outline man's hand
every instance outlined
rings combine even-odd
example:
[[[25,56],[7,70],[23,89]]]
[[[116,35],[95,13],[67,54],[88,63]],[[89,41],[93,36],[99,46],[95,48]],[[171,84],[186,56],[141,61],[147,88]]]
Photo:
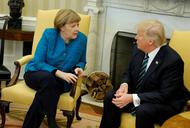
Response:
[[[73,84],[77,81],[78,77],[75,75],[71,73],[61,72],[63,71],[57,70],[55,74],[56,76],[68,82],[68,83],[72,83]]]
[[[112,99],[112,103],[116,105],[117,107],[122,108],[128,104],[133,102],[133,98],[132,94],[122,93],[124,94],[120,95],[121,96],[117,98],[117,97]]]
[[[84,72],[82,68],[75,68],[74,73],[75,71],[75,74],[79,76],[83,76],[84,74]]]
[[[117,98],[123,95],[123,94],[127,94],[128,92],[128,84],[127,83],[123,83],[119,86],[121,87],[117,90],[115,95],[116,97]]]

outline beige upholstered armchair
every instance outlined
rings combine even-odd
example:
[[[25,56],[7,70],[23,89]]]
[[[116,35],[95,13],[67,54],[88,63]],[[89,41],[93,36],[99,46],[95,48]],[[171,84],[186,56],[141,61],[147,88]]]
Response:
[[[37,22],[34,36],[32,50],[32,54],[30,55],[24,56],[24,57],[20,59],[15,61],[16,68],[15,73],[7,87],[3,88],[1,93],[2,95],[1,99],[1,103],[7,101],[14,102],[26,105],[30,105],[32,103],[35,93],[36,92],[27,86],[26,87],[24,80],[20,81],[17,81],[20,73],[20,71],[24,64],[28,62],[32,59],[36,49],[36,47],[40,39],[45,28],[49,27],[53,27],[53,21],[58,9],[56,10],[39,10],[38,13],[37,18]],[[58,104],[58,109],[62,110],[64,116],[67,116],[67,128],[70,128],[74,117],[76,105],[77,105],[77,101],[80,96],[81,88],[82,78],[79,78],[76,84],[76,86],[73,86],[72,90],[70,92],[62,94],[60,97]],[[82,32],[86,35],[88,35],[89,29],[90,20],[90,16],[81,14],[79,14],[81,18],[79,30]],[[3,124],[6,121],[4,120]]]
[[[179,53],[182,58],[184,62],[184,83],[190,92],[190,61],[189,57],[190,51],[190,31],[174,31],[170,41],[169,45]],[[135,128],[135,117],[128,113],[122,113],[121,118],[121,123],[120,128]],[[190,112],[190,101],[188,101],[187,104],[184,109],[185,111],[189,110]],[[155,125],[155,128],[159,128],[161,126]]]

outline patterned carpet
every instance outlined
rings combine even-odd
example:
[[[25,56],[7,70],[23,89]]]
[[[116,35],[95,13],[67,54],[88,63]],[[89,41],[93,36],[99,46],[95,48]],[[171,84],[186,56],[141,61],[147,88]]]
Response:
[[[11,104],[11,108],[9,113],[8,113],[6,117],[6,121],[5,128],[21,128],[22,126],[23,121],[27,108],[26,106],[17,105]],[[75,118],[72,125],[72,128],[98,128],[101,117],[99,114],[95,114],[89,113],[80,112],[80,116],[82,117],[82,120],[78,121]],[[65,128],[66,126],[66,118],[63,116],[61,111],[58,111],[57,114],[56,119],[57,123],[60,128]],[[46,118],[41,125],[41,127],[39,128],[48,128]],[[85,110],[86,108],[85,106],[85,108],[83,107]]]

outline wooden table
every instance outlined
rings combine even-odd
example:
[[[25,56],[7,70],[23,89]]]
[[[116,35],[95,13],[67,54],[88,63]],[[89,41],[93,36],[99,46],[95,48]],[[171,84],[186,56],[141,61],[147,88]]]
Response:
[[[27,41],[31,42],[33,41],[33,37],[34,33],[33,31],[29,31],[18,29],[8,29],[4,31],[2,30],[0,30],[0,38],[5,38],[3,39],[8,40],[23,41]]]
[[[186,111],[188,112],[184,112],[176,115],[170,118],[164,122],[164,124],[160,127],[163,128],[190,128],[190,111]]]
[[[23,55],[30,54],[31,50],[32,43],[33,41],[34,31],[23,30],[21,29],[8,29],[4,31],[1,28],[0,30],[0,39],[4,38],[6,40],[12,40],[19,41],[23,41],[24,45],[23,46]]]

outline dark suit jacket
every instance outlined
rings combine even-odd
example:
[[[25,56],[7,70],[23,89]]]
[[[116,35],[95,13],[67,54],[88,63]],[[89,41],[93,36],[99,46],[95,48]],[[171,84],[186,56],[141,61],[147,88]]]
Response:
[[[144,53],[136,48],[135,48],[133,56],[128,68],[127,72],[124,75],[124,77],[123,82],[124,82],[128,83],[129,87],[129,93],[137,93],[141,101],[141,104],[146,103],[162,104],[166,104],[170,105],[175,109],[179,111],[183,107],[185,102],[190,98],[190,95],[186,88],[184,87],[183,76],[184,69],[184,65],[183,61],[176,51],[171,48],[167,45],[166,46],[162,46],[149,67],[144,77],[144,79],[142,83],[138,88],[136,87],[138,76],[142,61],[144,57]]]

